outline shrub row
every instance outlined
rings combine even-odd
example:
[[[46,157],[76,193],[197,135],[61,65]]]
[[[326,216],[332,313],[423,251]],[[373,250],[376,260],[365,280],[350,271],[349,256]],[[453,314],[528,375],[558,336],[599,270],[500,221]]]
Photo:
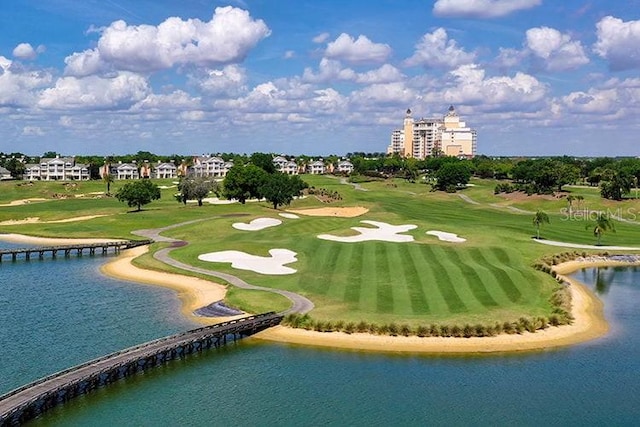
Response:
[[[312,186],[306,190],[309,195],[315,195],[323,201],[330,202],[340,200],[342,200],[342,197],[338,191],[334,191],[323,188],[316,188]]]
[[[533,318],[521,317],[516,321],[491,324],[469,324],[459,325],[439,324],[421,325],[414,327],[407,324],[398,324],[394,323],[384,324],[370,323],[363,321],[357,322],[346,322],[339,320],[334,322],[314,319],[308,315],[290,314],[284,317],[282,325],[321,332],[343,332],[348,334],[357,333],[368,333],[378,335],[430,337],[482,337],[495,336],[502,333],[511,334],[520,334],[526,331],[533,332],[553,326],[557,326],[571,323],[572,319],[568,312],[558,308],[548,317],[541,316]]]

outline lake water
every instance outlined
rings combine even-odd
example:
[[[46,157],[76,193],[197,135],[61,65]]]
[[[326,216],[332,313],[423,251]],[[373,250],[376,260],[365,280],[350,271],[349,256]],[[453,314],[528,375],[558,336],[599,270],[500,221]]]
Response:
[[[511,355],[432,357],[413,355],[399,356],[359,352],[337,351],[264,343],[249,339],[168,365],[122,381],[72,401],[35,421],[33,425],[154,425],[263,425],[520,425],[637,425],[640,415],[640,315],[636,307],[640,297],[640,270],[633,268],[610,268],[580,272],[574,276],[597,288],[613,330],[603,339],[563,349]],[[171,291],[107,279],[97,273],[102,256],[0,264],[0,307],[2,311],[0,393],[41,376],[100,355],[150,339],[194,327],[180,316],[178,303]]]

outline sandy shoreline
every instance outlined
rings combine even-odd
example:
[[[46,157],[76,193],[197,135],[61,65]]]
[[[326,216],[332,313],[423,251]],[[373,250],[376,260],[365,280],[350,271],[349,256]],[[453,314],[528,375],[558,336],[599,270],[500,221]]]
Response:
[[[219,318],[198,316],[194,314],[195,310],[224,299],[226,292],[226,287],[220,284],[201,279],[195,277],[138,268],[131,263],[133,259],[144,254],[149,250],[147,245],[123,251],[118,258],[102,266],[100,271],[108,276],[124,280],[145,284],[165,287],[176,291],[178,297],[182,304],[182,313],[192,321],[203,324],[213,324],[232,319],[240,316]]]
[[[572,301],[573,305],[572,310],[575,319],[572,325],[552,327],[533,333],[514,334],[514,335],[503,334],[493,337],[456,338],[452,337],[402,337],[380,336],[360,333],[348,334],[340,332],[324,333],[280,326],[258,333],[256,337],[263,340],[324,347],[384,352],[442,354],[534,351],[580,343],[603,336],[608,330],[608,325],[604,319],[602,302],[598,299],[582,284],[568,278],[571,284]]]
[[[43,245],[90,244],[108,242],[116,242],[126,240],[124,239],[91,238],[52,238],[31,236],[13,233],[0,233],[0,240],[1,240],[13,243],[20,243],[36,245]]]
[[[603,336],[609,329],[604,317],[602,302],[582,283],[566,276],[572,272],[589,267],[635,265],[640,264],[603,259],[591,260],[587,259],[567,262],[553,267],[571,285],[573,324],[559,327],[551,327],[541,331],[513,335],[503,334],[493,337],[472,338],[434,337],[402,337],[380,336],[360,333],[348,334],[340,332],[324,333],[278,326],[254,335],[257,339],[310,346],[371,351],[443,354],[533,351],[576,344]],[[195,322],[207,324],[216,323],[230,318],[207,318],[194,315],[194,310],[224,299],[226,288],[218,284],[193,277],[141,269],[132,264],[132,260],[148,251],[148,247],[137,247],[123,252],[117,259],[104,265],[101,270],[104,274],[121,279],[152,285],[158,285],[176,290],[181,301],[183,314]],[[35,244],[53,244],[104,241],[109,239],[54,239],[38,238],[13,234],[0,234],[0,239]]]

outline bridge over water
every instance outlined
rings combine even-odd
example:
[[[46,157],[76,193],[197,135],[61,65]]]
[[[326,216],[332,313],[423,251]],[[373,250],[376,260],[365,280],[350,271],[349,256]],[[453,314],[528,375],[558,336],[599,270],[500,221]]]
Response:
[[[20,425],[27,421],[36,417],[51,408],[94,389],[145,370],[188,355],[225,344],[228,336],[234,339],[249,335],[279,324],[284,316],[280,314],[269,312],[196,329],[155,340],[101,357],[40,379],[0,396],[0,426]]]
[[[111,250],[116,253],[123,250],[145,245],[151,244],[152,240],[122,240],[124,241],[84,244],[62,245],[26,248],[8,249],[0,250],[0,264],[5,256],[10,256],[12,261],[16,261],[19,257],[29,261],[33,255],[37,255],[39,259],[43,259],[45,254],[49,254],[55,258],[59,252],[67,257],[73,254],[81,257],[86,250],[90,255],[94,255],[98,250],[105,254]]]

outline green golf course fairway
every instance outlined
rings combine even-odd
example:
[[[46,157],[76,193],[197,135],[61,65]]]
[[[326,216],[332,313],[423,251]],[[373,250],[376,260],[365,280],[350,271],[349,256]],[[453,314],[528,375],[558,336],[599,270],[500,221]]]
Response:
[[[387,323],[394,322],[412,325],[432,323],[482,323],[514,321],[521,317],[549,316],[553,308],[548,299],[560,285],[549,275],[531,267],[537,258],[564,250],[540,244],[530,239],[535,233],[531,215],[512,209],[530,210],[541,209],[548,213],[552,223],[542,226],[541,235],[546,239],[585,244],[596,243],[585,219],[566,218],[566,201],[533,197],[516,202],[492,193],[496,181],[472,180],[474,186],[455,194],[431,192],[429,185],[393,180],[361,184],[369,191],[359,191],[333,177],[306,176],[302,178],[312,186],[340,192],[340,202],[323,203],[311,196],[292,203],[291,209],[346,206],[361,206],[369,209],[369,213],[352,218],[303,216],[298,219],[283,218],[266,202],[225,205],[184,206],[173,199],[174,189],[163,189],[162,199],[145,206],[142,212],[133,213],[113,198],[75,198],[0,207],[0,222],[38,216],[43,221],[90,215],[108,215],[85,221],[65,223],[0,225],[0,233],[19,233],[51,237],[94,237],[131,238],[131,230],[163,227],[196,219],[203,221],[167,230],[165,236],[188,241],[189,245],[173,250],[170,255],[179,261],[199,267],[233,274],[252,284],[297,292],[312,300],[316,307],[310,314],[315,319]],[[197,260],[200,254],[233,249],[264,257],[273,248],[287,249],[296,252],[298,261],[287,265],[297,270],[296,274],[271,276],[232,268],[229,263],[214,263]],[[354,235],[353,226],[369,227],[362,220],[382,221],[393,225],[415,224],[417,228],[402,234],[414,236],[415,241],[405,243],[371,242],[343,243],[318,239],[317,234]],[[231,289],[227,302],[250,311],[283,310],[288,302],[283,297],[260,292]],[[48,188],[60,188],[61,183],[40,183],[16,189],[16,183],[1,183],[0,203],[33,197],[47,197]],[[640,241],[639,223],[616,221],[616,233],[607,232],[602,244],[633,246]],[[582,194],[589,209],[618,209],[628,213],[640,206],[635,199],[613,204],[599,200],[597,189],[571,187],[572,194]],[[263,217],[280,219],[283,224],[258,231],[241,231],[232,227],[233,222],[246,222]],[[135,261],[138,266],[188,274],[162,264],[147,255]],[[425,233],[430,230],[454,233],[467,240],[462,243],[445,242]],[[75,191],[84,193],[105,190],[101,182],[82,182]],[[114,193],[122,183],[117,182],[111,185]],[[164,246],[156,242],[151,251]],[[169,181],[156,181],[169,186]]]

